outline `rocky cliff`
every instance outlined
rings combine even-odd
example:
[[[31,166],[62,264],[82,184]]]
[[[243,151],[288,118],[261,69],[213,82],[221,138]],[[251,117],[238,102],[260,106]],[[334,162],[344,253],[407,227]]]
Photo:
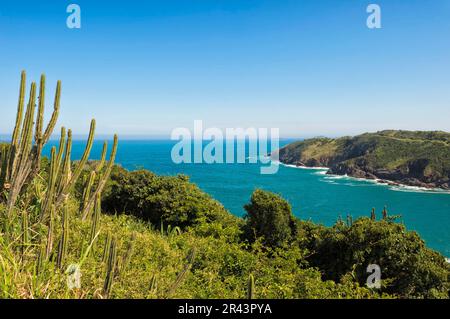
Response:
[[[367,133],[352,137],[344,137],[335,139],[325,138],[314,138],[289,144],[279,150],[279,158],[282,163],[311,167],[318,166],[329,167],[328,174],[345,175],[362,178],[373,179],[378,179],[382,182],[394,184],[400,184],[430,188],[450,189],[450,133],[438,131],[399,131],[389,130],[375,133]]]

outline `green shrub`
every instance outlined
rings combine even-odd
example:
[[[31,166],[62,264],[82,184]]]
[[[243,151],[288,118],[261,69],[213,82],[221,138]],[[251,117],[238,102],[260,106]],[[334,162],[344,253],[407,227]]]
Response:
[[[378,221],[373,221],[368,218],[360,218],[348,226],[342,223],[338,223],[332,228],[314,226],[309,223],[302,223],[299,235],[301,244],[311,252],[308,258],[310,265],[320,269],[325,280],[329,279],[339,282],[345,275],[351,275],[363,286],[369,275],[366,271],[368,264],[377,264],[381,267],[382,287],[380,291],[406,298],[434,298],[439,297],[448,298],[449,281],[448,283],[449,270],[448,265],[442,255],[427,248],[417,233],[405,230],[404,225],[384,220]]]
[[[130,172],[116,166],[111,175],[110,181],[106,187],[102,203],[105,210],[111,213],[124,213],[132,215],[157,225],[167,225],[185,227],[206,223],[217,222],[235,224],[237,220],[218,202],[202,191],[194,184],[189,182],[189,178],[183,175],[173,176],[159,176],[147,170],[141,170]]]
[[[257,237],[262,237],[265,245],[272,247],[280,247],[295,238],[295,220],[292,214],[290,204],[278,195],[258,189],[253,192],[250,203],[244,206],[247,213],[245,217],[246,223],[244,229],[244,235],[247,240],[253,243]]]

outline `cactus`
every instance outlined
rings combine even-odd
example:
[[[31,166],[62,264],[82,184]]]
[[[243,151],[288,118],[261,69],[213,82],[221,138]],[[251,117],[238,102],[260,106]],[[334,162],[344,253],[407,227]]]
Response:
[[[6,173],[7,169],[7,164],[8,166],[7,160],[8,156],[9,148],[8,144],[0,144],[0,186],[3,186],[3,182],[2,182],[4,178],[4,174]],[[0,188],[1,190],[2,188],[2,187]]]
[[[38,254],[37,261],[35,269],[36,274],[37,274],[41,273],[44,262],[44,261],[46,258],[46,245],[45,245],[41,243],[39,246],[39,250]]]
[[[95,171],[98,173],[103,169],[105,163],[107,151],[107,142],[105,141],[103,145],[102,151],[101,158],[97,166],[96,167]]]
[[[22,130],[20,134],[20,142],[16,149],[16,146],[11,147],[12,153],[11,152],[12,159],[7,160],[12,162],[12,164],[10,168],[5,181],[4,188],[8,190],[7,201],[7,215],[10,216],[17,199],[32,169],[31,154],[30,155],[32,140],[32,127],[34,119],[36,92],[36,84],[33,82],[31,86],[29,100],[26,111]],[[16,123],[16,125],[20,125],[20,123]],[[12,141],[12,146],[15,141]]]
[[[388,215],[387,211],[387,207],[385,205],[382,212],[382,216],[383,220],[386,220]]]
[[[51,151],[50,162],[50,168],[48,180],[46,196],[45,197],[44,202],[41,208],[41,219],[42,219],[50,207],[53,203],[54,195],[55,191],[56,177],[55,170],[56,172],[57,165],[56,148],[52,147]]]
[[[375,209],[376,208],[372,208],[371,215],[371,220],[374,221],[376,220]]]
[[[72,146],[72,132],[69,128],[67,135],[67,140],[66,144],[64,157],[60,175],[61,178],[59,179],[57,189],[57,193],[59,194],[62,192],[63,188],[67,186],[71,177],[71,159],[70,161]]]
[[[133,233],[129,242],[128,242],[125,254],[122,259],[120,264],[119,271],[120,272],[121,272],[126,268],[130,261],[132,256],[134,244],[134,242],[136,238],[136,233],[133,232]]]
[[[13,132],[11,143],[7,154],[5,160],[4,158],[5,167],[2,173],[1,180],[1,186],[3,188],[8,189],[11,172],[11,168],[12,162],[15,157],[15,153],[17,150],[19,145],[19,141],[20,127],[22,122],[23,116],[23,111],[25,98],[26,82],[26,75],[25,71],[22,71],[21,76],[20,88],[18,106],[15,125]]]
[[[37,257],[35,271],[40,274],[46,261],[55,261],[57,267],[61,268],[66,261],[69,237],[69,210],[65,203],[70,193],[84,170],[92,148],[95,131],[96,121],[92,120],[87,143],[81,160],[72,166],[71,160],[72,144],[72,131],[62,127],[58,146],[51,149],[50,167],[45,187],[41,190],[41,183],[36,177],[40,172],[42,151],[54,131],[59,114],[61,89],[61,81],[57,82],[53,108],[50,120],[46,127],[44,121],[46,81],[45,75],[41,76],[38,89],[35,82],[31,83],[28,99],[26,102],[26,73],[22,72],[15,125],[10,144],[0,144],[0,205],[5,207],[5,224],[2,229],[5,237],[21,243],[23,261],[24,255]],[[93,211],[90,245],[82,258],[86,258],[98,235],[99,221],[101,210],[101,195],[113,166],[117,150],[118,140],[116,134],[108,163],[106,160],[108,143],[104,142],[101,159],[96,166],[85,191],[81,213],[84,219]],[[109,233],[105,245],[104,260],[107,264],[107,275],[104,288],[106,295],[110,293],[114,277],[117,271],[117,243]],[[38,216],[33,215],[28,211],[15,207],[19,201],[26,204],[29,199],[28,192],[31,188],[35,188]],[[125,267],[132,252],[132,240],[120,266]],[[17,229],[13,225],[18,220],[22,221],[18,228],[23,230],[18,237],[10,230]],[[54,224],[56,220],[61,220],[62,231],[58,232]],[[53,248],[57,232],[61,234],[57,249]],[[47,233],[39,236],[43,225],[47,225]],[[38,245],[32,243],[35,237],[39,239]],[[22,215],[17,217],[12,214],[21,211]],[[62,216],[57,215],[62,211]]]
[[[25,252],[26,247],[29,245],[29,225],[28,214],[26,210],[24,210],[22,214],[22,258],[24,258]]]
[[[110,248],[112,237],[110,232],[108,232],[105,242],[103,253],[102,262],[105,263],[107,262],[109,258]]]
[[[249,276],[247,290],[247,299],[255,299],[255,288],[254,277],[251,273]]]
[[[102,175],[101,173],[101,178],[99,179],[98,184],[96,189],[93,193],[82,213],[82,220],[85,220],[92,208],[95,204],[96,197],[100,195],[102,192],[105,186],[113,167],[117,151],[118,142],[118,138],[117,135],[114,135],[113,145],[109,160],[106,168],[104,173]]]
[[[99,194],[97,197],[96,204],[94,209],[94,213],[92,217],[91,229],[90,234],[90,242],[93,242],[94,239],[97,234],[99,226],[99,222],[101,210],[101,198]]]
[[[88,208],[87,207],[90,199],[91,193],[91,189],[94,183],[96,176],[96,171],[95,170],[91,171],[90,175],[87,181],[83,192],[82,199],[82,208],[81,206],[82,211],[86,211],[84,210]]]
[[[62,188],[60,193],[59,193],[56,201],[56,205],[59,206],[66,200],[69,193],[75,184],[87,162],[92,147],[95,131],[96,123],[94,119],[91,122],[90,131],[88,137],[87,143],[83,154],[81,159],[78,163],[67,184]]]
[[[117,257],[117,253],[116,240],[112,239],[110,244],[108,260],[104,285],[103,292],[106,297],[109,297],[112,287],[114,278],[116,271]]]
[[[32,82],[30,91],[29,100],[26,108],[25,115],[23,114],[25,101],[26,73],[23,71],[21,75],[21,79],[18,106],[15,125],[10,146],[6,155],[2,155],[2,167],[0,177],[0,186],[7,191],[6,199],[7,205],[7,215],[10,216],[13,208],[23,188],[36,176],[40,169],[41,155],[43,147],[52,133],[58,117],[61,87],[61,82],[58,80],[55,96],[54,110],[50,121],[46,129],[44,134],[42,134],[45,97],[45,75],[41,76],[39,92],[39,102],[35,125],[36,89],[36,83]],[[35,124],[34,137],[34,144],[33,141],[33,127]]]
[[[86,164],[92,147],[95,130],[95,120],[92,120],[87,144],[82,158],[77,164],[73,174],[71,171],[70,159],[72,146],[72,134],[70,129],[67,134],[67,142],[65,128],[61,128],[61,134],[58,151],[52,148],[50,174],[48,184],[48,188],[45,201],[41,213],[41,219],[45,218],[50,206],[54,203],[57,210],[61,207],[68,197],[69,193],[72,189],[80,176],[82,171]],[[85,188],[83,196],[83,203],[81,213],[84,220],[93,209],[95,204],[96,197],[101,194],[111,171],[116,156],[118,140],[115,134],[113,148],[104,174],[101,174],[98,180],[96,190],[90,191],[95,182],[96,173],[93,171]],[[106,147],[104,147],[103,153],[106,153]],[[103,159],[106,155],[102,155]]]
[[[47,236],[46,247],[46,252],[45,257],[46,255],[46,260],[48,260],[52,251],[53,247],[53,221],[55,213],[55,211],[54,206],[51,207],[49,219]]]
[[[61,268],[63,264],[63,262],[67,254],[67,245],[69,234],[69,217],[68,215],[69,213],[67,208],[65,208],[63,212],[62,221],[62,233],[59,244],[58,248],[57,263],[57,268]]]
[[[195,259],[196,255],[196,250],[197,249],[193,248],[189,251],[186,261],[185,265],[181,272],[178,275],[173,285],[169,288],[167,292],[167,296],[170,297],[176,290],[184,279],[188,271],[191,267]]]
[[[154,274],[153,274],[150,280],[150,284],[149,291],[152,296],[156,296],[157,294],[157,289],[158,285],[157,276]]]

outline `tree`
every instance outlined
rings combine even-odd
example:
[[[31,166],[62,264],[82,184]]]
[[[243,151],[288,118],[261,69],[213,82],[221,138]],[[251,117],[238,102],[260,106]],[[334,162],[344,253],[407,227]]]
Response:
[[[273,193],[257,189],[252,194],[250,203],[244,206],[247,213],[245,217],[246,223],[244,227],[244,235],[246,240],[253,242],[257,237],[262,237],[264,244],[271,247],[279,247],[296,237],[295,236],[295,219],[292,214],[290,204],[278,195]]]
[[[116,166],[112,172],[110,180],[105,190],[102,206],[108,213],[126,213],[151,222],[155,225],[160,225],[161,221],[165,225],[178,226],[183,228],[203,223],[222,222],[226,225],[235,224],[237,218],[228,213],[221,204],[202,191],[194,184],[189,182],[189,178],[183,175],[173,176],[159,176],[147,170],[141,170],[130,172],[120,167]]]

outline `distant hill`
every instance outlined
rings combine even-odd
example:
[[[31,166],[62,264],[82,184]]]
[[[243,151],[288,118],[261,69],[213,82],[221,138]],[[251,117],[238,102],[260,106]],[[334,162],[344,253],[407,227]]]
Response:
[[[343,137],[334,139],[328,138],[314,138],[289,144],[278,151],[280,160],[283,163],[309,167],[322,166],[329,168],[328,174],[345,175],[362,178],[379,179],[383,182],[389,183],[434,188],[450,189],[450,133],[439,131],[414,131],[386,130],[374,133],[367,133],[352,137]]]

